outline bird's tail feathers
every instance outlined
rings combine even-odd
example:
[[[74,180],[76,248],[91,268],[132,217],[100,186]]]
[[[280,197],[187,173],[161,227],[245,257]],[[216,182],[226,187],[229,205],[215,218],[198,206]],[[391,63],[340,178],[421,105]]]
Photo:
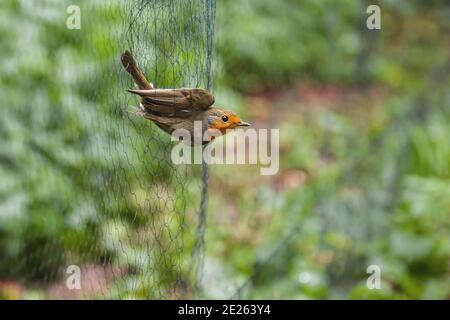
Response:
[[[148,82],[144,74],[140,69],[137,64],[133,56],[129,50],[127,50],[122,54],[121,59],[122,64],[125,69],[133,78],[139,89],[145,90],[154,89],[154,87],[152,83]]]

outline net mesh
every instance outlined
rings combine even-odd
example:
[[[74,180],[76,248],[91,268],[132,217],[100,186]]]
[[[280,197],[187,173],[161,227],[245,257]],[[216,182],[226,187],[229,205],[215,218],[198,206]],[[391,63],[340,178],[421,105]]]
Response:
[[[169,136],[149,121],[127,111],[137,108],[139,101],[125,90],[136,85],[120,64],[120,56],[127,48],[131,51],[149,81],[159,88],[198,87],[210,89],[215,0],[152,0],[122,1],[84,1],[80,3],[82,23],[80,30],[54,30],[65,33],[66,44],[81,50],[64,52],[58,57],[66,62],[64,69],[58,71],[59,78],[66,82],[66,94],[58,99],[58,105],[52,111],[53,115],[67,131],[60,154],[61,159],[70,158],[71,164],[43,174],[45,183],[62,192],[43,196],[50,209],[23,230],[27,240],[17,234],[17,250],[23,253],[14,268],[10,268],[6,276],[18,279],[26,286],[46,291],[45,296],[60,298],[130,298],[135,299],[191,298],[199,296],[207,190],[207,167],[174,165],[170,157],[173,145]],[[43,6],[64,11],[71,3],[48,1]],[[61,229],[51,225],[54,217],[65,226]],[[80,271],[80,288],[76,287],[76,270]],[[37,181],[28,179],[29,188],[36,188]],[[82,93],[83,98],[70,94],[75,90]],[[60,116],[59,109],[64,109],[69,116]],[[81,152],[70,148],[74,143]],[[67,191],[67,185],[73,186]]]
[[[106,185],[108,197],[101,200],[101,208],[104,215],[115,224],[102,232],[107,234],[113,230],[122,233],[115,239],[104,239],[105,244],[113,245],[112,251],[116,251],[124,262],[122,268],[134,270],[117,270],[121,272],[131,273],[132,277],[121,277],[120,294],[134,294],[141,291],[144,297],[156,298],[193,296],[199,288],[199,269],[202,263],[201,256],[206,195],[205,190],[200,194],[199,182],[191,178],[200,178],[200,168],[179,167],[172,164],[170,154],[172,146],[167,136],[153,125],[124,111],[129,105],[136,105],[136,99],[125,93],[123,89],[134,85],[130,79],[115,60],[110,79],[120,78],[119,88],[101,90],[97,96],[110,109],[112,121],[105,124],[118,136],[108,142],[106,154],[118,155],[119,159],[110,159],[114,169],[100,177],[102,187]],[[211,70],[214,2],[194,0],[190,1],[152,1],[124,2],[122,11],[124,24],[118,32],[112,31],[111,41],[97,53],[102,55],[102,49],[108,51],[113,49],[117,58],[125,47],[131,50],[150,81],[158,88],[196,87],[211,88]],[[131,199],[132,205],[127,222],[115,206],[126,193]],[[134,173],[129,177],[123,177],[123,171]],[[108,265],[114,265],[115,259],[109,258]],[[192,234],[195,230],[195,222],[198,226],[196,237]],[[192,215],[186,216],[187,209],[191,210]],[[103,194],[105,190],[101,188],[98,193]],[[135,225],[140,216],[142,221]]]

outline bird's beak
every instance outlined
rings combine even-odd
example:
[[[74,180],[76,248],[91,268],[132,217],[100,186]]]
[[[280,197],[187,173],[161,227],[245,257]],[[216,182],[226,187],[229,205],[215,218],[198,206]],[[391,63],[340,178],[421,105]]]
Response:
[[[242,121],[241,121],[237,123],[237,126],[250,126],[250,124],[246,122]]]

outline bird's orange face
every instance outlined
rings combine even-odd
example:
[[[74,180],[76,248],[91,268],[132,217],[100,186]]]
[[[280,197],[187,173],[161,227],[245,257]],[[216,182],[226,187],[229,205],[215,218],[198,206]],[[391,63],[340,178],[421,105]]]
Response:
[[[220,130],[222,134],[225,134],[227,129],[233,129],[237,127],[240,127],[249,126],[250,124],[241,120],[241,118],[234,113],[235,112],[224,110],[217,110],[219,111],[217,115],[210,121],[209,126],[210,129],[215,129]]]

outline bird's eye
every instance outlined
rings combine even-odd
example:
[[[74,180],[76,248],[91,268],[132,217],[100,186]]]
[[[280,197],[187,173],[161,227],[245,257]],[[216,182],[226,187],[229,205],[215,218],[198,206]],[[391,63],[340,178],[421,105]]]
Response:
[[[230,119],[228,117],[224,115],[224,116],[221,117],[221,118],[223,122],[226,122]]]

